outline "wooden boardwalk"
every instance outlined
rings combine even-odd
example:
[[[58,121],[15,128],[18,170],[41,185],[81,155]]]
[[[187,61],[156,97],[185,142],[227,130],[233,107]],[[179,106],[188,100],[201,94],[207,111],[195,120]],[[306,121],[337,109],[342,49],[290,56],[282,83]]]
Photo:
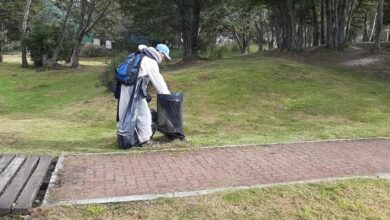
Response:
[[[28,156],[18,155],[0,155],[0,216],[4,216],[10,214],[28,214],[36,196],[40,189],[46,175],[53,160],[53,157],[49,156],[44,156],[32,155]]]

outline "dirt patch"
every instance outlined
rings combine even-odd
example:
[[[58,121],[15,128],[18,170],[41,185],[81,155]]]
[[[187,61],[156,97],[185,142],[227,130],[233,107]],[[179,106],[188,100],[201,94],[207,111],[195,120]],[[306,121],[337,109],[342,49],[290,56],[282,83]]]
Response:
[[[198,77],[199,82],[200,81],[208,81],[216,78],[216,77],[204,74],[200,75]]]
[[[12,145],[18,142],[18,140],[19,134],[16,132],[0,132],[0,146],[11,145]]]
[[[300,62],[329,67],[331,66],[335,67],[339,67],[349,69],[356,70],[383,77],[384,76],[390,78],[390,52],[385,50],[380,52],[371,51],[369,48],[361,47],[358,45],[353,45],[342,51],[335,51],[324,48],[319,47],[315,48],[307,48],[300,52],[294,53],[281,53],[277,51],[264,52],[262,55],[270,57],[274,57],[283,58]]]
[[[367,58],[359,58],[351,60],[348,61],[343,63],[344,66],[352,66],[367,65],[372,64],[383,61],[384,59],[385,58],[377,57],[369,57]]]

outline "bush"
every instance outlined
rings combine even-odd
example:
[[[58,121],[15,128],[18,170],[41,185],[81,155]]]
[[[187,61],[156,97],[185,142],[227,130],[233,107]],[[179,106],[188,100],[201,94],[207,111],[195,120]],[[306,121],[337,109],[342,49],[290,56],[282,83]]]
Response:
[[[27,47],[30,52],[32,61],[36,67],[42,67],[45,63],[45,61],[49,59],[52,55],[53,49],[60,29],[52,25],[44,24],[36,24],[32,26],[33,31],[24,41]]]
[[[236,53],[237,53],[236,49],[233,45],[231,46],[227,45],[223,45],[221,46],[212,46],[203,51],[201,51],[201,56],[205,58],[212,59],[221,59],[235,54]]]
[[[170,55],[172,59],[182,59],[183,57],[183,55],[182,50],[178,49],[171,49],[170,51]]]
[[[109,51],[103,46],[100,46],[89,44],[83,46],[80,53],[80,57],[104,57],[109,55]]]
[[[0,63],[4,62],[3,61],[3,57],[1,53],[0,55]]]
[[[46,61],[52,58],[53,52],[58,36],[60,33],[60,27],[54,25],[46,24],[38,22],[32,25],[32,30],[33,30],[29,36],[23,40],[31,54],[31,58],[34,63],[35,67],[42,67],[46,65]],[[60,51],[58,59],[68,61],[70,60],[74,37],[74,33],[73,29],[69,28],[66,33],[62,47]]]
[[[100,84],[103,86],[107,87],[108,89],[112,88],[112,86],[116,85],[116,81],[115,76],[116,69],[125,59],[128,54],[126,53],[128,52],[122,52],[111,58],[111,59],[107,64],[107,65],[104,71],[101,75],[100,80]]]

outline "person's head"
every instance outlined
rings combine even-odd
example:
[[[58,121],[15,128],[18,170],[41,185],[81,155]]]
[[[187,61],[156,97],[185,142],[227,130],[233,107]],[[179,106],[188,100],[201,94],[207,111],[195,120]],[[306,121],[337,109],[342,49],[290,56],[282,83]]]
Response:
[[[163,61],[164,59],[165,58],[170,61],[171,59],[171,57],[169,55],[170,50],[169,50],[168,46],[167,46],[164,44],[158,44],[156,47],[156,49],[160,54],[162,58]]]

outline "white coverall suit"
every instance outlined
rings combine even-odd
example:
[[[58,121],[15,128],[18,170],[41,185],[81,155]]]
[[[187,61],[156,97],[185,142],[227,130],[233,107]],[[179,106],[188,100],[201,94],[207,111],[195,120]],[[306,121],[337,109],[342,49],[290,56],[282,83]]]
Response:
[[[139,77],[149,76],[149,78],[153,85],[156,89],[158,94],[171,94],[164,80],[164,79],[160,73],[158,63],[154,60],[146,56],[145,55],[141,62],[139,73]],[[135,111],[138,113],[136,125],[137,124],[136,129],[140,143],[147,141],[151,138],[152,134],[151,123],[152,125],[152,119],[150,110],[147,103],[146,98],[143,98],[139,104],[139,108]],[[125,97],[120,99],[119,119],[122,120],[123,114],[127,108],[127,103],[121,103],[129,100],[129,95],[128,93],[129,89],[121,89],[120,97]],[[121,86],[126,87],[125,84]]]

